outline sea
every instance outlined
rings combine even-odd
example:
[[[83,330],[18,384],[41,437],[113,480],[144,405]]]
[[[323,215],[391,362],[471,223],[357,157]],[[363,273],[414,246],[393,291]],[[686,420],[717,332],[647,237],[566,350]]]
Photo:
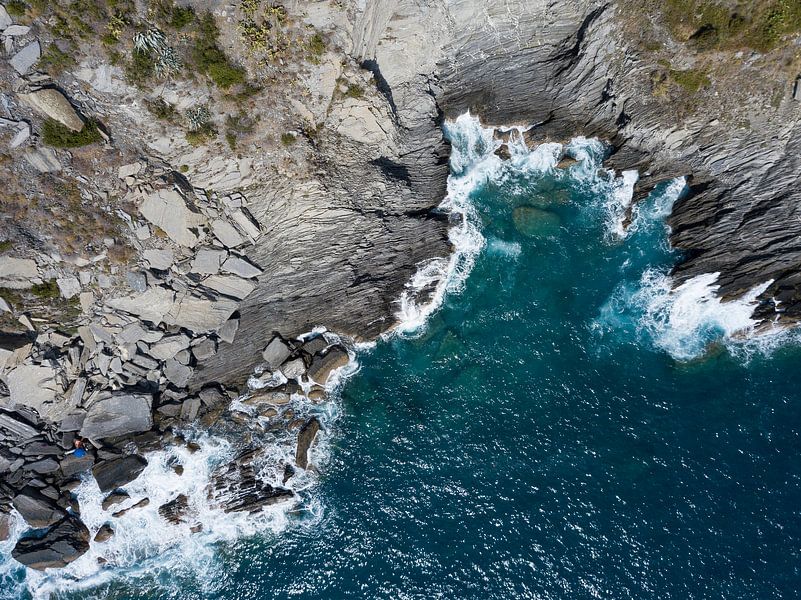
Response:
[[[85,522],[92,531],[111,521],[117,533],[67,568],[43,573],[25,570],[9,556],[15,539],[0,545],[0,599],[54,598],[75,599],[471,599],[607,600],[794,599],[801,595],[801,352],[796,334],[751,318],[769,279],[731,303],[716,298],[716,272],[676,283],[669,273],[682,256],[669,247],[665,218],[687,189],[683,178],[663,183],[642,201],[631,204],[637,172],[611,173],[602,168],[609,149],[601,140],[579,138],[527,148],[518,129],[509,128],[511,158],[504,162],[494,152],[501,142],[468,113],[444,126],[453,147],[448,192],[441,209],[452,213],[453,256],[422,265],[397,303],[399,326],[373,343],[353,346],[354,363],[333,385],[331,400],[318,406],[293,397],[295,411],[319,416],[324,427],[311,453],[313,466],[290,481],[298,500],[254,516],[225,514],[207,504],[205,489],[212,469],[235,455],[243,436],[187,430],[202,449],[170,448],[150,455],[147,470],[127,488],[133,500],[148,496],[151,504],[115,520],[99,505],[103,497],[90,477],[76,490]],[[268,449],[261,476],[276,483],[295,450],[292,435],[250,436],[250,441]],[[162,521],[156,508],[180,493],[188,494],[200,533]],[[26,531],[17,518],[13,538]],[[185,467],[180,478],[171,469],[178,462]],[[557,167],[564,154],[576,161]],[[421,300],[419,290],[435,290]]]

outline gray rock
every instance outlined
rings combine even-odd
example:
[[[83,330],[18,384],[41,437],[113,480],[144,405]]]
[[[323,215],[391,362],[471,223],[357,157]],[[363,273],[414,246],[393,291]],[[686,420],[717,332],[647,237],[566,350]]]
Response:
[[[2,31],[13,24],[13,21],[4,6],[0,5],[0,31]]]
[[[31,28],[29,26],[19,25],[12,25],[5,28],[2,32],[2,36],[23,36],[29,33]]]
[[[181,493],[179,496],[159,507],[158,511],[161,516],[170,523],[176,525],[186,521],[186,517],[188,512],[188,497]]]
[[[164,376],[177,387],[182,388],[186,387],[193,371],[191,368],[181,364],[174,359],[168,359],[164,365]]]
[[[233,276],[213,275],[203,281],[203,285],[221,294],[241,300],[248,296],[255,288],[254,284],[242,278]]]
[[[313,355],[326,349],[329,345],[324,336],[320,335],[307,341],[302,345],[302,349],[310,355]]]
[[[52,173],[60,171],[63,167],[56,153],[53,149],[45,147],[41,147],[27,151],[23,156],[29,164],[38,171],[42,173]]]
[[[192,347],[192,352],[196,359],[196,360],[201,361],[205,360],[216,354],[217,348],[216,342],[212,338],[208,338]]]
[[[131,506],[122,510],[113,513],[111,517],[119,518],[123,516],[129,512],[133,510],[147,506],[150,502],[149,498],[144,498]]]
[[[84,121],[74,108],[67,98],[58,90],[54,88],[43,88],[20,96],[23,100],[38,112],[62,124],[73,131],[81,131],[84,126]]]
[[[287,379],[299,379],[306,371],[306,367],[302,358],[299,358],[285,362],[281,367],[280,370]]]
[[[223,324],[218,331],[219,338],[224,342],[232,345],[239,327],[239,319],[230,319]]]
[[[66,299],[70,299],[79,294],[81,290],[81,285],[77,277],[72,276],[70,277],[57,278],[56,281],[62,297]]]
[[[181,406],[180,419],[186,422],[193,422],[196,418],[201,405],[201,400],[197,397],[193,397],[185,400]]]
[[[126,326],[115,336],[118,343],[122,345],[126,345],[135,344],[141,340],[143,340],[146,334],[146,331],[139,322],[133,322]]]
[[[150,268],[160,270],[169,270],[174,261],[174,254],[172,250],[166,249],[159,250],[155,249],[150,249],[143,252],[143,257],[148,264]]]
[[[158,324],[164,320],[165,316],[175,309],[175,292],[161,287],[150,287],[145,292],[135,296],[115,298],[108,301],[107,305],[114,309],[123,311],[139,317],[143,320]]]
[[[128,271],[126,274],[126,280],[131,289],[136,292],[143,293],[147,288],[147,280],[145,274],[141,272],[137,271]]]
[[[243,244],[245,240],[244,239],[234,226],[233,226],[227,221],[219,219],[212,222],[211,226],[212,232],[223,245],[228,248],[235,248]]]
[[[308,454],[310,448],[316,436],[320,429],[320,424],[318,419],[315,417],[310,419],[304,424],[299,433],[296,451],[296,465],[302,469],[306,469],[309,463]]]
[[[10,537],[10,519],[8,515],[0,512],[0,543],[7,541]]]
[[[7,256],[0,256],[0,287],[15,289],[26,289],[30,287],[39,280],[39,271],[35,261],[28,259],[20,259]]]
[[[47,527],[54,524],[66,516],[66,512],[51,499],[44,496],[41,492],[30,486],[26,486],[13,498],[12,503],[14,507],[31,527],[38,528]]]
[[[333,346],[323,354],[315,355],[308,370],[308,375],[316,382],[320,384],[325,385],[333,371],[347,365],[349,361],[349,357],[347,351],[340,346]]]
[[[291,354],[291,350],[285,341],[279,336],[275,336],[267,346],[262,353],[263,360],[270,371],[274,371],[278,369]]]
[[[82,457],[77,457],[73,454],[67,456],[60,462],[60,467],[62,474],[65,478],[69,478],[86,471],[92,468],[94,464],[94,457],[88,453]]]
[[[138,455],[129,455],[117,459],[101,462],[93,467],[92,472],[102,493],[106,493],[117,488],[125,485],[136,479],[146,467],[148,463],[146,459]]]
[[[38,41],[34,41],[26,46],[11,58],[9,62],[14,69],[21,75],[25,75],[39,59],[41,55],[41,48]]]
[[[4,430],[14,438],[20,440],[31,439],[37,435],[38,431],[20,418],[12,412],[0,412],[0,430]]]
[[[162,340],[150,347],[149,355],[157,359],[163,361],[174,357],[179,352],[188,348],[190,344],[190,338],[182,333],[177,335],[169,336],[162,338]]]
[[[118,392],[104,399],[97,400],[88,407],[86,418],[81,429],[81,436],[94,440],[120,436],[147,431],[152,427],[152,396],[148,394]]]
[[[24,466],[24,470],[33,472],[42,475],[50,474],[59,470],[59,463],[51,458],[46,458],[44,459],[28,463]]]
[[[226,513],[237,512],[257,513],[267,506],[293,499],[295,494],[290,490],[274,487],[265,483],[257,477],[254,466],[249,462],[235,460],[217,468],[212,474],[208,489],[208,496],[212,503],[222,508]]]
[[[247,278],[254,278],[261,274],[262,270],[248,261],[236,256],[231,255],[221,266],[223,272],[231,273],[240,277]]]
[[[84,554],[89,550],[90,532],[80,519],[75,516],[69,515],[48,529],[43,536],[26,537],[19,540],[12,551],[13,558],[27,567],[38,570],[42,570],[50,568],[61,568],[72,562]]]
[[[134,176],[140,173],[142,169],[142,164],[139,162],[135,162],[130,164],[120,166],[118,170],[118,177],[123,180],[130,176]]]
[[[198,298],[188,295],[179,295],[170,310],[164,317],[165,323],[179,326],[198,334],[214,331],[221,327],[237,309],[239,305],[236,300],[218,299],[213,301],[203,298]]]
[[[192,231],[206,223],[205,216],[188,208],[184,199],[177,191],[170,189],[162,189],[154,192],[147,196],[139,208],[143,217],[166,233],[168,237],[177,244],[188,247],[194,247],[198,241],[198,236]]]

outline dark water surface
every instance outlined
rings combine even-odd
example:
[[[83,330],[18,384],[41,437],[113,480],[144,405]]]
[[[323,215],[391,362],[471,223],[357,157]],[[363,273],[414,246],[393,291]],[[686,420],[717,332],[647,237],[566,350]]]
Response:
[[[309,527],[291,527],[277,535],[251,537],[217,549],[217,568],[184,580],[177,591],[163,572],[160,582],[147,578],[118,581],[100,593],[82,592],[71,597],[138,598],[477,598],[605,599],[798,598],[801,594],[801,460],[801,372],[799,351],[789,348],[747,360],[720,347],[703,359],[677,361],[654,338],[660,327],[625,299],[649,267],[664,271],[677,260],[667,249],[658,210],[644,207],[637,230],[623,241],[611,237],[608,209],[598,188],[571,173],[520,169],[501,182],[482,185],[471,195],[486,243],[461,293],[449,295],[421,335],[385,340],[361,357],[361,370],[341,392],[342,416],[329,427],[330,453],[315,494],[323,506],[322,518]],[[697,332],[701,345],[722,332],[709,318]],[[522,206],[546,209],[548,214],[516,209]],[[663,189],[648,201],[658,206]],[[679,336],[677,343],[699,344]]]

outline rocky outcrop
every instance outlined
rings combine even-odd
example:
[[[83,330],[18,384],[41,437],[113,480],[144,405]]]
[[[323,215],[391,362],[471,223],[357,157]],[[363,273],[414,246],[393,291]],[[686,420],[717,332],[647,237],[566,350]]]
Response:
[[[74,561],[88,551],[89,547],[90,532],[84,524],[76,517],[69,515],[45,531],[43,535],[26,537],[19,540],[12,551],[12,556],[22,564],[34,569],[41,570],[52,568],[61,568]]]
[[[112,460],[105,461],[93,468],[92,472],[102,493],[106,493],[116,488],[126,485],[138,477],[148,464],[146,459],[137,455],[131,455]]]
[[[302,469],[306,469],[309,463],[308,458],[308,452],[316,436],[320,429],[320,421],[316,418],[312,418],[304,424],[299,433],[296,452],[296,465]]]

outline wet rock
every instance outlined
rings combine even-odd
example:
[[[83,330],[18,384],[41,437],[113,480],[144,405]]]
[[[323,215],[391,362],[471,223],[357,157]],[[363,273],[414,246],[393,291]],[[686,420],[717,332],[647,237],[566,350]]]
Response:
[[[180,416],[181,420],[187,422],[193,422],[197,417],[201,404],[200,398],[194,397],[185,400],[181,407]]]
[[[302,358],[297,358],[286,362],[281,366],[280,370],[287,379],[298,379],[306,372],[306,366]]]
[[[501,159],[505,161],[510,159],[512,155],[508,144],[504,143],[497,148],[493,153]]]
[[[181,493],[179,496],[159,507],[158,511],[161,516],[168,522],[175,525],[185,522],[188,511],[188,497]]]
[[[110,437],[117,437],[139,432],[148,431],[152,426],[152,396],[148,394],[137,394],[120,392],[106,398],[97,400],[89,406],[86,418],[80,431],[81,436],[93,440],[98,440]]]
[[[82,457],[77,457],[73,454],[67,456],[61,461],[60,466],[61,472],[64,477],[68,478],[91,469],[94,464],[94,457],[88,453]]]
[[[296,453],[296,465],[304,470],[308,467],[308,451],[320,429],[320,424],[318,419],[313,417],[305,423],[299,432]]]
[[[26,46],[12,57],[9,62],[14,69],[21,75],[25,75],[41,57],[41,48],[38,41],[34,41]]]
[[[319,335],[305,342],[302,346],[302,350],[308,354],[312,356],[325,350],[329,345],[324,336]]]
[[[103,524],[98,530],[93,540],[98,543],[102,543],[109,540],[114,534],[114,529],[108,524]]]
[[[579,163],[579,161],[572,157],[568,156],[563,156],[559,161],[556,166],[556,168],[561,169],[567,169]]]
[[[292,499],[294,495],[292,491],[287,489],[274,487],[258,479],[253,463],[240,464],[236,460],[217,468],[213,473],[208,488],[208,497],[216,505],[221,507],[226,513],[235,512],[247,512],[252,514],[261,511],[264,507]]]
[[[286,342],[279,336],[275,336],[263,351],[262,356],[267,368],[271,371],[277,370],[290,356],[292,351]]]
[[[10,537],[10,527],[11,523],[10,518],[7,514],[0,513],[0,543],[7,541]]]
[[[100,462],[91,470],[102,493],[105,493],[117,488],[125,485],[136,479],[142,472],[148,464],[146,459],[138,455],[129,455],[117,459]]]
[[[123,502],[129,499],[130,497],[128,493],[124,491],[115,491],[107,496],[102,502],[102,508],[104,511],[109,509],[110,507]]]
[[[72,562],[89,550],[90,533],[88,529],[80,519],[72,515],[68,515],[49,529],[41,536],[33,536],[20,539],[12,551],[13,558],[24,565],[37,570],[43,570],[49,568],[61,568]]]
[[[62,519],[66,514],[64,510],[55,503],[52,499],[47,497],[33,487],[26,486],[13,498],[12,503],[14,507],[28,524],[35,528],[40,528],[50,526]]]
[[[349,357],[347,351],[341,346],[333,346],[323,354],[314,357],[308,371],[308,375],[316,382],[323,385],[327,382],[332,372],[347,365],[349,361]]]
[[[112,517],[119,518],[125,515],[129,512],[136,509],[142,508],[150,504],[149,498],[144,498],[133,505],[125,509],[116,512],[112,514]]]

